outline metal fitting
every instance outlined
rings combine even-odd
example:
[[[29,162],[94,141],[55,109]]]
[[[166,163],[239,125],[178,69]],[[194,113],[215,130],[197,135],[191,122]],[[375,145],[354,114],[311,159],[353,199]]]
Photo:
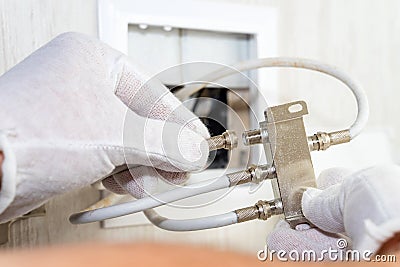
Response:
[[[259,218],[259,212],[257,207],[256,206],[252,206],[250,207],[242,208],[234,211],[236,214],[237,218],[237,222],[239,223],[247,221],[254,220]]]
[[[276,200],[268,201],[261,201],[257,202],[254,206],[244,208],[236,210],[235,212],[237,216],[238,223],[256,219],[265,220],[269,218],[274,215],[278,215],[283,213],[282,204],[281,200],[279,199],[274,199]]]
[[[238,146],[238,139],[236,133],[233,131],[227,130],[229,131],[227,131],[220,135],[214,136],[208,139],[207,141],[209,146],[209,150],[212,151],[220,149],[232,150]]]
[[[262,143],[262,138],[261,131],[260,129],[257,129],[253,130],[246,131],[242,134],[242,138],[243,144],[247,146],[251,145],[258,144]]]
[[[259,219],[262,220],[266,220],[272,216],[274,215],[278,215],[283,213],[283,207],[281,199],[274,199],[276,200],[268,201],[263,201],[261,200],[257,202],[256,207],[258,208],[259,212]]]
[[[310,151],[316,151],[325,150],[329,148],[330,146],[345,143],[350,142],[351,139],[349,130],[342,130],[340,131],[333,132],[329,133],[323,132],[318,132],[312,136],[308,136],[308,143]]]
[[[233,173],[227,174],[228,179],[229,177],[230,186],[233,186],[250,182],[252,181],[252,175],[250,169],[249,167],[249,169],[242,171],[235,172]]]
[[[271,179],[276,178],[276,174],[275,167],[270,167],[267,165],[251,165],[249,168],[243,171],[240,171],[228,174],[226,175],[229,177],[230,185],[231,186],[247,183],[249,182],[258,183],[266,179]]]
[[[251,169],[251,175],[252,173],[251,181],[255,183],[259,183],[263,181],[263,180],[276,178],[276,170],[274,166],[265,165],[261,165],[257,166],[254,165],[254,166],[249,167],[253,169]]]

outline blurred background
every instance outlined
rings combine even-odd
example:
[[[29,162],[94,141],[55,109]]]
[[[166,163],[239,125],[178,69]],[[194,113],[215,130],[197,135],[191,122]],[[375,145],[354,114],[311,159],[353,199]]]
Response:
[[[134,61],[150,74],[156,74],[171,66],[192,61],[209,61],[222,64],[232,64],[238,61],[267,56],[287,56],[311,58],[339,67],[362,83],[368,95],[371,110],[369,123],[364,133],[351,144],[331,148],[327,152],[313,155],[316,174],[328,167],[343,166],[356,169],[376,164],[400,161],[400,123],[396,116],[399,112],[400,91],[398,87],[400,83],[400,0],[380,0],[302,0],[198,0],[186,1],[185,7],[191,5],[209,9],[210,14],[201,12],[190,18],[178,15],[186,13],[185,8],[179,5],[180,1],[146,1],[46,0],[0,0],[0,74],[5,72],[38,48],[59,34],[68,31],[82,32],[101,39],[131,56]],[[266,222],[251,222],[219,229],[188,233],[175,233],[163,231],[149,224],[140,216],[86,225],[71,225],[67,219],[70,214],[99,200],[102,193],[93,186],[55,198],[50,201],[41,209],[12,223],[0,226],[1,247],[7,248],[66,243],[88,240],[146,241],[192,243],[224,249],[253,253],[264,247],[265,239],[276,219]],[[249,73],[270,106],[296,100],[306,100],[310,113],[305,119],[307,132],[343,129],[351,124],[356,114],[355,102],[351,94],[343,85],[331,78],[304,70],[278,69]],[[239,114],[246,127],[254,127],[248,108],[237,103],[232,95],[220,90],[218,94],[207,92],[202,93],[225,102]],[[251,83],[242,77],[233,77],[223,82],[251,104]],[[160,77],[166,84],[173,87],[190,77],[203,74],[206,70],[201,68],[195,73],[181,72]],[[162,12],[179,14],[167,21],[175,22],[181,26],[156,24],[157,16],[163,17]],[[221,118],[229,129],[238,127],[235,119],[223,114]],[[229,157],[220,154],[220,162],[216,162],[213,171],[226,167]],[[233,205],[245,206],[239,191],[230,196]],[[220,9],[239,11],[236,22],[229,24],[235,14],[214,13]],[[239,152],[232,159],[233,168],[243,168]],[[226,25],[205,25],[210,17],[217,21],[227,21]],[[212,213],[222,207],[217,205],[201,211]],[[245,19],[257,20],[257,29],[251,30],[252,24]],[[189,14],[196,14],[196,10],[190,10]],[[267,188],[264,194],[270,194]]]

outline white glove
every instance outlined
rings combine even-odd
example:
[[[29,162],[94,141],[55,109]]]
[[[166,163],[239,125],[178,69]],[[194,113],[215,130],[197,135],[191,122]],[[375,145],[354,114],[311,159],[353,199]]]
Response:
[[[59,36],[24,60],[0,78],[0,147],[5,157],[2,167],[3,175],[0,196],[0,223],[19,216],[39,206],[52,196],[87,185],[109,176],[120,166],[133,166],[132,175],[122,174],[125,188],[140,197],[153,188],[158,175],[174,183],[181,183],[187,176],[187,172],[198,170],[205,166],[208,155],[208,146],[204,139],[210,137],[207,129],[195,115],[191,112],[160,83],[154,81],[146,84],[147,78],[139,72],[126,56],[95,39],[76,33],[67,33]],[[118,182],[109,177],[106,184],[118,187]]]
[[[277,223],[274,229],[269,235],[267,239],[267,245],[270,250],[290,252],[291,251],[296,251],[300,253],[307,250],[313,250],[319,255],[325,250],[329,248],[336,249],[338,248],[337,243],[339,238],[343,238],[343,236],[325,232],[317,228],[312,228],[307,224],[301,224],[297,226],[295,230],[291,228],[287,222],[282,220]],[[326,189],[333,185],[341,182],[342,180],[350,171],[345,169],[337,168],[332,168],[321,173],[317,180],[317,187],[321,189]]]
[[[319,231],[316,235],[320,240],[324,234],[328,237],[323,231],[331,233],[344,233],[352,240],[352,248],[362,252],[367,250],[376,253],[383,244],[397,233],[400,233],[400,211],[397,206],[400,202],[400,167],[396,166],[380,166],[362,170],[352,174],[348,171],[343,169],[337,169],[329,170],[321,175],[323,181],[332,176],[337,180],[343,179],[343,182],[331,186],[323,190],[310,188],[304,193],[302,201],[303,211],[304,215],[321,230],[311,229],[306,231]],[[288,243],[292,243],[291,238],[287,237],[288,233],[293,233],[294,230],[282,231],[278,229],[272,235],[269,239],[269,246],[274,246],[276,242],[277,237],[284,238],[288,238]],[[310,245],[305,233],[300,232],[298,240],[303,240],[296,246],[301,250],[302,246]]]
[[[347,176],[341,184],[334,185],[325,190],[312,189],[308,189],[303,196],[302,202],[304,215],[314,224],[321,229],[328,232],[335,233],[345,232],[351,239],[353,244],[353,248],[362,251],[368,250],[372,252],[377,252],[384,242],[400,232],[400,210],[398,206],[400,202],[400,166],[388,165],[365,169]]]

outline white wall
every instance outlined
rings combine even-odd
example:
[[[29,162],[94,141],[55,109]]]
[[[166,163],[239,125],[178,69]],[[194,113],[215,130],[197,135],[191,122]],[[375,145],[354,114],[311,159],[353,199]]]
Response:
[[[247,3],[253,5],[279,6],[280,18],[279,54],[283,56],[298,56],[314,58],[336,65],[358,78],[366,88],[371,104],[371,117],[368,127],[370,131],[384,129],[389,138],[393,155],[398,157],[400,126],[395,114],[400,111],[396,104],[400,99],[400,78],[398,74],[400,67],[400,1],[392,0],[381,1],[377,0],[302,0],[263,0],[229,0],[229,2]],[[32,246],[40,244],[59,243],[90,239],[100,239],[174,241],[209,244],[223,248],[239,249],[253,253],[262,245],[264,234],[259,231],[263,226],[239,228],[235,226],[222,230],[212,230],[207,233],[170,233],[147,226],[135,228],[111,229],[103,230],[96,224],[81,226],[72,226],[67,221],[67,216],[97,199],[98,195],[95,190],[88,188],[56,198],[47,205],[48,216],[15,223],[12,227],[11,242],[5,247],[24,246]],[[26,0],[22,1],[8,0],[0,0],[0,73],[4,72],[37,48],[61,32],[74,30],[96,35],[96,0]],[[354,103],[347,91],[333,80],[303,71],[286,71],[280,71],[279,89],[281,102],[304,98],[309,104],[310,115],[306,120],[309,129],[343,128],[347,126],[355,116]],[[382,140],[375,140],[378,146]],[[372,158],[381,156],[372,154]]]
[[[400,16],[400,1],[394,1],[363,0],[349,1],[342,0],[326,1],[305,0],[307,1],[284,1],[281,10],[285,12],[281,18],[281,35],[279,47],[281,55],[296,56],[314,58],[336,65],[358,79],[364,86],[370,102],[371,113],[367,131],[381,131],[389,137],[388,141],[392,146],[392,154],[400,163],[399,153],[400,143],[397,137],[400,133],[400,124],[394,115],[400,110],[397,103],[400,99],[400,78],[398,74],[400,65]],[[307,121],[310,126],[316,126],[321,129],[330,127],[339,128],[347,126],[355,116],[354,102],[348,93],[335,81],[315,75],[289,72],[281,75],[282,100],[288,100],[301,97],[309,101],[311,115]],[[385,140],[372,140],[370,146],[374,141],[377,145]],[[368,155],[372,157],[380,155]]]
[[[96,0],[87,0],[83,1],[75,0],[19,0],[15,1],[11,0],[0,0],[0,74],[13,66],[35,50],[59,34],[68,31],[79,31],[93,36],[97,36],[97,23]]]

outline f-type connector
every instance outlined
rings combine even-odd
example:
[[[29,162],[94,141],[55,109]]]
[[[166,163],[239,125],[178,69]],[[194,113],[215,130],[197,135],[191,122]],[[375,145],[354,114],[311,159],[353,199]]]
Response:
[[[244,145],[248,146],[262,143],[262,140],[261,129],[254,129],[256,130],[251,130],[247,131],[242,134],[242,140],[244,144]]]
[[[237,185],[251,182],[255,183],[259,183],[264,180],[276,178],[276,171],[274,166],[264,165],[260,165],[259,166],[253,165],[249,166],[246,170],[235,172],[226,175],[229,178],[230,186],[234,186]]]
[[[349,130],[340,130],[342,131],[330,132],[332,133],[321,132],[317,132],[317,133],[313,135],[308,137],[308,142],[310,151],[316,151],[325,150],[329,148],[330,146],[345,143],[350,142],[351,138]]]
[[[253,206],[240,209],[236,210],[235,212],[237,216],[237,219],[238,223],[258,219],[262,220],[266,220],[272,216],[274,215],[278,215],[283,213],[282,203],[280,199],[274,199],[276,200],[268,201],[259,201]]]
[[[214,136],[208,139],[209,150],[212,151],[220,149],[232,150],[238,146],[238,139],[236,133],[233,131],[229,131],[229,130],[220,135]]]

